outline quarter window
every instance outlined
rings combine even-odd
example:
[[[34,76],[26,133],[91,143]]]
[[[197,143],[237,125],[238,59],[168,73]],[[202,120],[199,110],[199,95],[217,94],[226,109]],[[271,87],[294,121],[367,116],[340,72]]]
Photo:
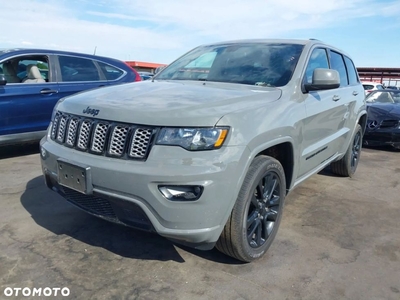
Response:
[[[100,79],[99,73],[97,68],[95,64],[92,60],[88,59],[69,56],[60,56],[59,60],[61,71],[62,81],[66,82],[77,81],[99,81]]]
[[[340,86],[343,87],[348,85],[348,81],[346,69],[344,61],[342,55],[336,52],[332,51],[331,52],[331,68],[338,71],[340,78]]]
[[[119,69],[109,65],[101,62],[97,62],[99,65],[103,73],[107,80],[115,80],[121,77],[122,76],[124,72],[123,71]]]

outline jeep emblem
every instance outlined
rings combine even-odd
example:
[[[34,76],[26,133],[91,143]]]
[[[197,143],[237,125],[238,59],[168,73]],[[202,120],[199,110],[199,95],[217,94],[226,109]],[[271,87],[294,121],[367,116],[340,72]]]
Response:
[[[82,111],[85,114],[89,114],[93,116],[94,116],[98,115],[100,110],[99,109],[95,109],[91,108],[88,106],[87,108]]]

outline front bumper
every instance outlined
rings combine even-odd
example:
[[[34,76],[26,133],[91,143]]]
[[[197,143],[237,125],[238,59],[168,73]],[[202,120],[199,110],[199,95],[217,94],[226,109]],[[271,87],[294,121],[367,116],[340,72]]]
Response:
[[[163,146],[154,145],[146,161],[135,161],[112,158],[85,153],[60,145],[44,137],[41,142],[41,159],[43,172],[47,186],[60,194],[70,202],[89,213],[107,220],[143,230],[154,231],[163,236],[179,243],[201,249],[209,249],[213,247],[219,236],[228,218],[237,196],[249,155],[247,147],[223,147],[219,150],[195,152],[187,151],[179,147]],[[57,163],[59,159],[87,168],[90,173],[90,192],[84,194],[58,184]],[[158,189],[158,185],[200,185],[204,187],[201,197],[195,201],[171,201],[165,198]]]
[[[390,145],[398,149],[400,149],[400,129],[380,129],[373,131],[369,131],[367,130],[363,137],[365,145],[376,146]]]

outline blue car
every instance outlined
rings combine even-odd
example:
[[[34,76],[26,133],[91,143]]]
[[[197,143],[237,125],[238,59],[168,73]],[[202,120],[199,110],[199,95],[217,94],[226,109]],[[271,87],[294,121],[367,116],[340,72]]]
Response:
[[[139,74],[125,62],[110,58],[92,55],[77,53],[52,50],[26,49],[1,49],[0,54],[0,146],[38,140],[44,136],[50,121],[53,108],[58,100],[66,96],[89,89],[137,81],[141,80]]]

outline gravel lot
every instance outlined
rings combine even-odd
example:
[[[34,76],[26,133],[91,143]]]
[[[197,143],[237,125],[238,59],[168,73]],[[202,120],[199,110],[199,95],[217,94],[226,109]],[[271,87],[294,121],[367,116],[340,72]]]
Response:
[[[400,152],[389,148],[375,149],[364,149],[356,176],[352,179],[336,177],[326,170],[314,176],[291,193],[287,199],[282,222],[277,238],[264,258],[251,264],[244,264],[224,256],[215,250],[203,252],[176,246],[161,237],[112,224],[89,215],[72,206],[55,193],[46,188],[42,178],[37,145],[29,146],[9,147],[0,149],[0,275],[0,299],[43,299],[38,297],[15,296],[15,288],[43,289],[47,287],[52,289],[67,287],[70,292],[69,296],[53,295],[48,299],[255,299],[259,297],[266,299],[400,299]],[[14,296],[7,296],[11,290]]]

